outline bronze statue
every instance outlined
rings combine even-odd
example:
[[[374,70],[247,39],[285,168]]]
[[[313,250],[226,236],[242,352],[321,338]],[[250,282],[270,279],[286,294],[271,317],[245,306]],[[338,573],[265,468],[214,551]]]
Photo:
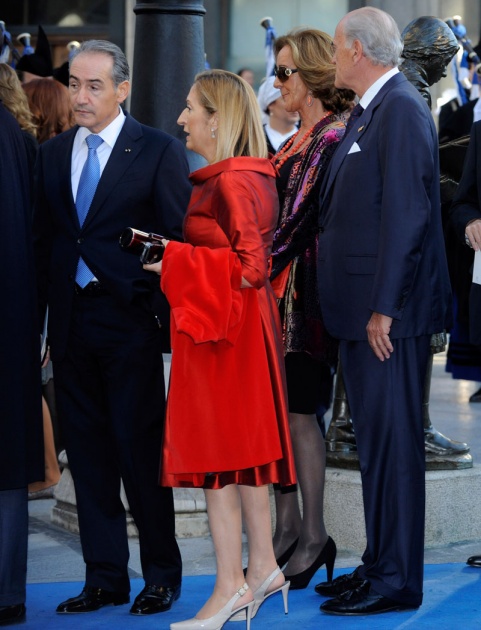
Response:
[[[455,35],[445,22],[435,17],[425,16],[413,20],[404,30],[402,36],[404,44],[400,69],[426,100],[431,109],[431,95],[428,88],[446,75],[447,66],[459,48]],[[429,402],[433,360],[433,354],[446,350],[446,334],[441,332],[432,336],[431,345],[432,353],[425,379],[423,406],[426,464],[427,469],[467,468],[473,466],[468,444],[450,439],[435,429],[432,424],[429,413]],[[334,395],[332,419],[326,435],[327,461],[328,465],[346,468],[358,468],[358,461],[355,436],[348,402],[342,376],[342,368],[339,362]]]
[[[400,69],[406,77],[418,90],[425,99],[431,110],[431,96],[429,88],[446,75],[448,65],[459,49],[459,45],[453,32],[446,22],[438,18],[429,16],[424,16],[411,21],[402,33],[402,37],[404,45]]]

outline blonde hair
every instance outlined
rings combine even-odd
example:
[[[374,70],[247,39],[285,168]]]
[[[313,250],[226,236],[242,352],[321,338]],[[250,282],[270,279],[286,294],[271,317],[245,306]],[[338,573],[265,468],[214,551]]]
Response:
[[[286,46],[290,48],[295,66],[298,70],[299,76],[314,98],[318,98],[322,103],[325,109],[338,113],[350,110],[355,96],[351,90],[340,89],[334,88],[335,72],[335,66],[332,62],[333,50],[333,40],[331,36],[324,32],[316,29],[300,27],[293,30],[286,35],[281,36],[275,40],[274,46],[276,58],[282,48]]]
[[[217,114],[218,118],[217,139],[217,146],[214,161],[217,162],[227,158],[245,156],[267,158],[266,140],[261,120],[260,111],[255,94],[252,88],[247,82],[237,75],[228,71],[215,69],[202,72],[195,77],[194,85],[201,104],[210,116]]]
[[[27,98],[16,72],[7,63],[0,63],[0,99],[6,108],[15,118],[22,129],[35,137],[37,136],[37,129],[30,111]]]

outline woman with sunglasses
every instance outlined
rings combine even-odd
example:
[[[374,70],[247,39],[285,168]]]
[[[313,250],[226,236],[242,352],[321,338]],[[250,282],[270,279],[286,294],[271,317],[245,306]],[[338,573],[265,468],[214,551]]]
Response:
[[[289,419],[299,488],[302,494],[303,510],[301,516],[297,493],[276,489],[276,529],[274,537],[274,548],[279,566],[288,563],[284,573],[294,589],[306,588],[317,569],[325,563],[329,582],[332,576],[336,552],[335,542],[327,535],[323,517],[323,501],[326,457],[324,440],[316,415],[326,411],[330,403],[333,374],[337,361],[337,344],[323,328],[317,291],[317,228],[319,188],[331,157],[342,137],[354,97],[351,91],[334,88],[335,67],[332,63],[332,38],[324,32],[305,28],[295,30],[275,41],[276,73],[275,87],[280,89],[287,111],[298,111],[301,121],[299,131],[279,149],[273,160],[277,173],[277,186],[280,202],[280,218],[274,238],[271,278],[278,300],[282,325],[288,393]]]
[[[273,550],[268,483],[287,485],[295,484],[294,464],[289,433],[279,316],[275,297],[268,278],[268,262],[279,211],[274,167],[267,157],[267,147],[255,94],[245,80],[227,71],[209,70],[197,76],[178,121],[187,135],[187,148],[202,155],[209,164],[191,174],[193,190],[184,223],[185,243],[167,241],[162,261],[144,268],[161,273],[161,286],[172,308],[172,360],[163,451],[161,484],[170,487],[204,487],[210,527],[217,559],[217,574],[213,593],[194,618],[171,624],[171,630],[217,630],[234,617],[248,624],[266,598],[282,591],[286,613],[288,584],[277,564]],[[244,578],[242,563],[242,518],[246,528],[249,551],[248,572]]]

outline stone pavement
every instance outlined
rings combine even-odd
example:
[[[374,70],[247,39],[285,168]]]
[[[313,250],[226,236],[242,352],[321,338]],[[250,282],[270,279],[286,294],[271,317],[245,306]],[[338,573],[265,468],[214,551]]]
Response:
[[[84,568],[78,535],[66,531],[51,523],[51,514],[55,501],[51,499],[29,502],[30,520],[28,583],[57,582],[84,582]],[[470,444],[475,466],[481,466],[481,403],[468,403],[469,396],[478,389],[479,384],[467,381],[454,380],[444,371],[445,355],[435,355],[430,403],[431,419],[435,428],[451,438]],[[184,575],[204,575],[216,573],[212,542],[209,537],[196,538],[184,538],[179,540],[184,566]],[[474,553],[481,554],[481,539],[479,542],[459,543],[427,549],[425,555],[425,563],[430,564],[464,562],[468,556]],[[141,577],[137,539],[130,539],[131,556],[129,565],[132,578]],[[339,568],[356,566],[359,562],[359,557],[340,550],[335,565]],[[481,494],[472,497],[473,502],[479,502],[481,498]],[[336,533],[330,532],[334,539]]]

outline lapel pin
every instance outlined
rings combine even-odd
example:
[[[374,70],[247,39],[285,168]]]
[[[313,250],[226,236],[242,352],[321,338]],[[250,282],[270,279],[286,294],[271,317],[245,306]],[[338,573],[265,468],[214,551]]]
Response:
[[[360,132],[364,129],[364,125],[358,128],[358,132]]]
[[[131,149],[130,148],[126,148],[125,151],[126,152],[131,152]]]

